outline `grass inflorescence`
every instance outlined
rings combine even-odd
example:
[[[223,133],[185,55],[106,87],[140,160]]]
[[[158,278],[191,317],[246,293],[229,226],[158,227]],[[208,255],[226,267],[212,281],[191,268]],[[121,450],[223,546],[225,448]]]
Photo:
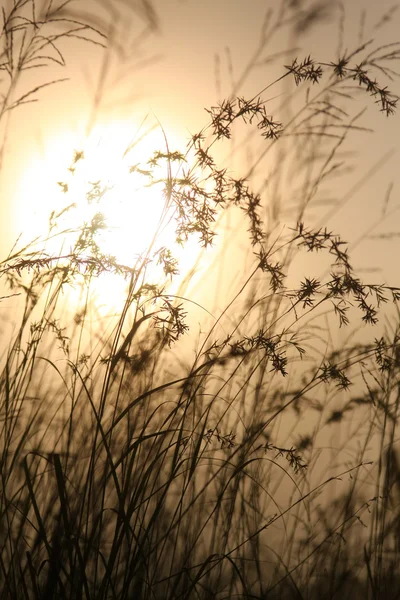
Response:
[[[327,226],[309,226],[307,212],[324,181],[344,168],[340,154],[350,134],[366,130],[357,109],[361,94],[385,117],[396,119],[396,64],[400,57],[400,42],[382,45],[367,42],[329,62],[320,62],[308,55],[283,65],[279,77],[250,98],[235,93],[207,111],[207,124],[181,149],[160,148],[145,163],[130,166],[151,187],[159,187],[165,204],[147,248],[128,265],[106,252],[99,241],[108,224],[100,210],[74,228],[63,229],[63,217],[77,209],[65,181],[57,182],[66,198],[65,208],[50,214],[46,234],[21,247],[17,243],[0,265],[3,303],[15,303],[15,323],[2,332],[0,387],[0,598],[130,599],[177,598],[396,598],[399,593],[399,465],[395,447],[399,394],[399,287],[363,280],[353,266],[350,245]],[[85,41],[107,47],[107,26],[69,10],[69,1],[60,4],[18,0],[3,10],[1,68],[8,77],[0,115],[2,121],[53,81],[38,84],[32,92],[15,94],[25,70],[53,62],[66,65],[58,45],[61,38],[78,36]],[[247,269],[237,287],[228,290],[224,307],[204,323],[198,339],[191,337],[190,312],[198,303],[190,294],[190,274],[171,292],[180,275],[177,255],[160,241],[165,226],[173,223],[175,243],[183,247],[194,238],[203,252],[223,240],[218,227],[227,213],[239,220],[246,235]],[[257,134],[264,145],[245,176],[220,163],[217,148],[233,138],[238,125]],[[97,314],[91,291],[99,278],[111,275],[126,286],[117,312],[94,325]],[[324,15],[319,2],[307,9],[296,2],[282,2],[277,9],[278,20],[302,34]],[[359,440],[356,449],[344,442],[327,466],[320,439],[341,426]],[[292,263],[301,254],[324,256],[328,267],[319,275],[293,277]],[[289,226],[275,234],[284,210],[278,191],[282,176],[303,182],[293,193]],[[302,96],[295,108],[283,102],[270,112],[268,95],[283,84]],[[266,155],[277,161],[266,188],[255,191],[251,178]],[[150,1],[134,5],[148,32],[159,23]],[[93,182],[85,200],[94,205],[108,193],[106,184]],[[336,348],[328,332],[351,328],[348,343]],[[69,168],[72,175],[85,154],[77,148]],[[81,291],[75,307],[65,302],[72,288]],[[392,308],[385,330],[379,329],[381,313]],[[378,443],[378,460],[371,464],[369,448]],[[274,21],[272,11],[264,23],[263,40]],[[281,162],[280,146],[287,149],[287,163]],[[54,240],[60,240],[60,252],[54,251]]]

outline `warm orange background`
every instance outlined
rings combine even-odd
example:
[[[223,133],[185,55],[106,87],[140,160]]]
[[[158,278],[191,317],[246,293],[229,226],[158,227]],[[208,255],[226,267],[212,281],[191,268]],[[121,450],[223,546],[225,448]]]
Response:
[[[119,8],[113,18],[116,42],[123,44],[125,56],[111,55],[99,105],[93,113],[93,102],[104,65],[104,52],[92,44],[68,40],[61,45],[67,67],[52,67],[40,73],[41,81],[70,76],[70,81],[46,88],[38,94],[39,101],[17,109],[11,114],[0,179],[1,195],[0,215],[2,226],[1,250],[3,257],[21,230],[26,230],[32,213],[38,212],[43,204],[43,187],[48,196],[69,163],[73,148],[78,146],[91,123],[101,122],[107,125],[116,120],[129,122],[134,129],[147,114],[160,121],[168,137],[183,148],[189,136],[207,123],[207,113],[203,110],[232,93],[251,97],[281,74],[280,64],[288,64],[295,54],[301,57],[311,54],[316,60],[329,62],[337,57],[338,46],[351,50],[357,46],[360,34],[365,40],[375,37],[378,45],[397,40],[400,14],[394,13],[391,22],[383,28],[375,26],[392,5],[391,1],[377,2],[361,0],[346,3],[344,15],[332,2],[315,2],[316,6],[325,6],[325,18],[304,36],[291,37],[288,28],[269,36],[267,46],[257,55],[260,29],[266,12],[276,2],[231,0],[161,0],[153,3],[156,16],[154,31],[146,30],[146,2],[130,2],[136,11],[129,10],[129,3],[114,3]],[[380,217],[386,193],[391,182],[394,184],[387,213],[398,203],[399,117],[386,118],[366,95],[363,104],[368,106],[362,124],[375,130],[374,135],[352,134],[349,138],[347,149],[356,152],[354,171],[340,180],[340,187],[330,189],[340,202],[349,195],[349,201],[326,220],[331,211],[327,207],[309,217],[339,232],[348,242],[357,244],[352,254],[355,265],[364,269],[381,269],[371,278],[394,285],[399,284],[397,267],[398,241],[360,240]],[[236,147],[230,164],[243,174],[263,143],[253,137],[247,148]],[[75,7],[105,23],[110,21],[110,13],[101,8],[102,3],[82,0]],[[397,232],[399,223],[398,213],[394,213],[370,234]],[[294,46],[299,49],[272,64],[264,62],[268,56]],[[38,71],[25,73],[25,88],[37,84]],[[261,165],[253,182],[256,187],[269,165]],[[369,177],[375,165],[392,149],[392,155]],[[221,158],[225,158],[233,148],[226,145],[221,151]],[[54,172],[55,156],[59,157],[60,172]],[[282,92],[281,88],[269,90],[271,97]],[[246,72],[254,57],[258,65]],[[37,178],[27,178],[33,166]],[[51,155],[51,167],[46,163]],[[398,88],[398,80],[391,87]]]

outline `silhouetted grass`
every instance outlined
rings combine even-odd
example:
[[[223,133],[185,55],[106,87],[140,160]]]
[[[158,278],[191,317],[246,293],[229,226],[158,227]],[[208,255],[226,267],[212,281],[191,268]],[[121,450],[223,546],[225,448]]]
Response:
[[[391,89],[400,43],[364,43],[327,64],[308,56],[294,59],[282,67],[282,75],[250,99],[236,93],[208,111],[208,124],[182,149],[158,148],[146,164],[131,166],[149,186],[159,186],[165,207],[154,224],[154,239],[133,264],[125,265],[103,252],[98,237],[107,226],[101,213],[65,232],[61,213],[74,211],[65,182],[66,210],[49,216],[48,233],[22,248],[17,245],[0,264],[4,301],[16,300],[15,324],[3,334],[0,385],[1,494],[0,499],[0,598],[261,598],[396,598],[399,594],[399,466],[395,447],[399,388],[398,312],[392,311],[386,330],[377,335],[369,326],[376,325],[383,307],[400,300],[400,288],[361,280],[353,267],[349,247],[336,231],[307,225],[307,212],[323,182],[347,167],[340,154],[349,136],[365,128],[353,100],[361,94],[386,116],[393,118],[398,98]],[[196,300],[190,297],[191,272],[173,294],[170,290],[180,273],[173,249],[158,245],[164,225],[173,220],[176,240],[183,246],[194,237],[203,249],[218,244],[218,224],[227,213],[245,224],[250,259],[244,277],[225,293],[224,307],[213,321],[205,319],[199,339],[184,345],[189,335],[188,318]],[[3,69],[10,79],[0,118],[42,89],[14,98],[14,89],[25,68],[44,58],[64,64],[57,41],[82,31],[96,43],[105,43],[105,29],[68,14],[68,3],[40,13],[34,0],[3,9]],[[218,161],[216,149],[234,136],[238,126],[256,130],[265,145],[244,176],[236,176]],[[94,285],[106,272],[127,283],[120,313],[104,317],[94,329],[97,312],[90,295]],[[308,9],[283,1],[275,16],[301,34],[327,14],[320,2]],[[298,278],[291,267],[300,253],[319,253],[326,258],[326,272]],[[354,421],[356,425],[328,464],[319,439]],[[250,183],[255,170],[267,154],[273,166],[266,189],[254,192]],[[291,89],[271,116],[267,102],[284,80]],[[339,348],[330,342],[330,332],[354,325],[347,343]],[[136,4],[149,26],[157,25],[156,14],[148,1]],[[86,200],[93,203],[108,191],[99,181],[88,192]],[[285,178],[294,184],[290,203],[280,202]],[[68,303],[70,287],[82,290],[76,307]],[[64,34],[43,33],[42,28],[56,24],[65,27]],[[370,447],[379,440],[378,463],[372,466]],[[358,339],[356,326],[367,326],[368,341]],[[71,173],[84,156],[77,148],[70,166]],[[287,216],[291,226],[277,234],[277,223]],[[49,252],[47,243],[60,239],[60,253]],[[275,17],[272,12],[263,30],[264,41]],[[155,263],[163,273],[155,279],[150,273]],[[359,439],[357,453],[347,442]]]

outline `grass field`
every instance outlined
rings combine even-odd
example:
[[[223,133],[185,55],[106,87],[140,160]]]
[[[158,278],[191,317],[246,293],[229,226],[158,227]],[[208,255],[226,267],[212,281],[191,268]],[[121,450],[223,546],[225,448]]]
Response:
[[[327,213],[338,211],[347,192],[342,178],[350,177],[358,156],[349,153],[356,138],[374,151],[375,138],[362,107],[368,106],[397,126],[399,40],[387,40],[382,32],[375,41],[364,40],[324,63],[306,52],[280,62],[280,75],[247,98],[238,90],[207,110],[204,126],[181,148],[172,146],[164,124],[145,125],[121,155],[123,191],[89,174],[77,192],[72,190],[93,149],[72,148],[63,180],[53,182],[59,193],[40,234],[29,243],[21,237],[0,262],[1,291],[0,420],[0,599],[228,599],[391,599],[400,598],[400,468],[397,450],[399,398],[399,287],[357,272],[352,259],[352,243],[319,219],[326,202],[326,184],[334,191]],[[8,117],[57,80],[41,81],[31,91],[20,92],[27,70],[64,62],[63,43],[77,36],[108,56],[113,48],[107,23],[77,10],[75,4],[19,0],[3,4],[2,49],[3,92],[1,110],[3,149],[13,132]],[[264,43],[274,28],[288,27],[306,47],[308,31],[325,17],[324,3],[281,2],[264,22]],[[156,7],[144,0],[131,5],[147,36],[158,25]],[[126,254],[112,253],[106,237],[121,219],[131,223],[120,246]],[[119,193],[136,197],[140,211],[114,220]],[[379,201],[382,220],[395,222],[390,180]],[[161,146],[140,151],[154,128],[158,131]],[[256,150],[243,161],[236,153],[249,139]],[[96,103],[104,90],[100,73]],[[102,176],[110,159],[99,165]],[[138,222],[141,209],[147,223]]]

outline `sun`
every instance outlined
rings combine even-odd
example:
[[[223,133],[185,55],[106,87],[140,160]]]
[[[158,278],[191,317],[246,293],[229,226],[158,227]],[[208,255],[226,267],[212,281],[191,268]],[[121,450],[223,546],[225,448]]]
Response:
[[[93,240],[100,255],[112,257],[118,264],[131,267],[142,257],[148,261],[146,269],[147,276],[155,280],[164,276],[161,267],[153,257],[157,249],[168,248],[177,262],[181,276],[190,268],[199,252],[199,243],[191,239],[182,247],[177,244],[173,215],[173,207],[169,206],[165,191],[166,165],[156,166],[150,161],[158,149],[165,154],[168,149],[187,146],[185,142],[169,138],[167,149],[165,135],[161,127],[143,122],[136,127],[125,121],[114,121],[94,128],[90,135],[78,136],[68,133],[49,136],[45,144],[46,150],[31,160],[19,187],[16,208],[19,224],[25,239],[46,238],[45,251],[49,256],[68,255],[84,229],[93,233]],[[103,275],[95,285],[105,305],[110,306],[119,295],[118,282]]]

